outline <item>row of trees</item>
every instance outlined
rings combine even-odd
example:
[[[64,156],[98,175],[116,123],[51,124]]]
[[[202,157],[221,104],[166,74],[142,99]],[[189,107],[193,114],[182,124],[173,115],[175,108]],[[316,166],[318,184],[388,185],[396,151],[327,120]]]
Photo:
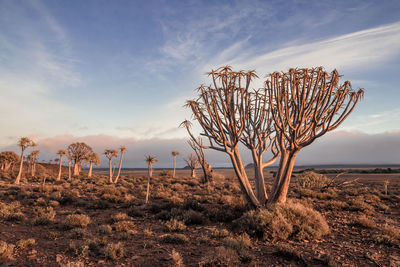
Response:
[[[263,88],[257,89],[250,89],[251,82],[258,77],[254,71],[233,71],[230,66],[225,66],[209,73],[212,79],[211,85],[207,86],[202,85],[197,89],[198,95],[197,99],[187,101],[187,106],[191,109],[194,119],[200,124],[202,131],[197,139],[191,131],[191,122],[185,120],[182,124],[186,129],[190,137],[190,141],[194,146],[205,149],[211,149],[227,153],[237,176],[243,193],[251,204],[258,206],[281,202],[285,202],[295,161],[299,151],[327,132],[335,129],[347,118],[363,95],[363,90],[354,91],[349,81],[339,84],[340,74],[335,70],[328,74],[322,67],[307,69],[291,69],[287,72],[275,72],[268,75]],[[254,191],[244,167],[239,149],[240,143],[250,150],[252,156],[254,168]],[[266,194],[263,172],[264,168],[274,163],[279,157],[279,165],[270,195]],[[267,151],[271,152],[272,157],[264,161],[263,156]],[[208,141],[208,145],[203,145],[201,136]]]

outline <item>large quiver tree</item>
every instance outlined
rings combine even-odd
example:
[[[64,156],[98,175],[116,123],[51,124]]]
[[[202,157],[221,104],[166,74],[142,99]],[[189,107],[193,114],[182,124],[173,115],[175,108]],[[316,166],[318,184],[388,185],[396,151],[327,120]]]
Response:
[[[246,117],[250,110],[249,89],[252,79],[258,76],[252,71],[245,72],[241,71],[237,72],[232,71],[231,67],[227,66],[211,72],[209,74],[212,78],[212,86],[201,86],[197,89],[199,94],[198,100],[189,100],[187,104],[191,109],[194,116],[202,128],[203,132],[201,134],[209,140],[209,145],[207,146],[198,143],[196,144],[205,149],[212,149],[227,153],[232,163],[235,172],[238,178],[242,192],[254,206],[260,206],[260,203],[253,191],[244,167],[239,151],[239,143],[246,126]],[[187,130],[192,140],[196,140],[190,130],[189,124],[184,122]]]
[[[323,135],[327,132],[335,129],[347,118],[363,95],[363,89],[354,92],[349,81],[339,84],[339,73],[335,70],[329,74],[321,67],[309,69],[291,69],[285,73],[276,72],[268,75],[265,84],[265,88],[269,103],[276,133],[278,146],[281,153],[279,168],[275,177],[271,196],[268,201],[270,203],[285,202],[292,173],[296,157],[301,149],[311,144],[314,140]]]

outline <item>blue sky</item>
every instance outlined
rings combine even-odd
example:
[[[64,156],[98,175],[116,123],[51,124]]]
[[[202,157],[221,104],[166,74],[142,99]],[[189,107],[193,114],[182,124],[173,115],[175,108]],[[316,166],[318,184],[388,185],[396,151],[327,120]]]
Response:
[[[387,135],[400,137],[400,110],[397,79],[400,68],[400,1],[90,1],[20,1],[2,0],[0,4],[0,123],[0,148],[10,148],[20,136],[29,136],[41,143],[44,157],[50,157],[51,153],[74,140],[92,140],[92,146],[99,152],[109,145],[132,144],[126,159],[133,166],[142,165],[143,154],[134,153],[137,144],[148,143],[146,149],[160,157],[160,167],[169,165],[169,143],[188,153],[184,143],[185,131],[178,128],[179,123],[191,114],[182,107],[185,100],[195,96],[193,90],[202,83],[208,83],[205,72],[222,65],[230,64],[236,69],[255,69],[261,78],[269,72],[297,67],[325,66],[328,71],[336,67],[346,80],[350,80],[354,88],[364,87],[366,92],[364,99],[339,130],[346,133],[338,136],[366,136],[381,141],[388,140]],[[387,159],[371,158],[364,162],[400,162],[400,154],[395,151]],[[303,163],[318,163],[322,157],[313,158],[310,151],[310,156],[303,159]],[[330,162],[339,162],[344,152],[336,151]],[[151,144],[162,142],[166,145],[164,152]],[[364,154],[369,152],[354,151],[355,156]]]

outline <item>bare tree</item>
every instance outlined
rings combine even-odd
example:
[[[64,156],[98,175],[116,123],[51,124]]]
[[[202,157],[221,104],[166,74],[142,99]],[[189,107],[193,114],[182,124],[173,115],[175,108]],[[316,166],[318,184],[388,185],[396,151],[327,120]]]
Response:
[[[175,178],[176,172],[176,158],[180,153],[176,151],[172,151],[171,154],[173,157],[173,178]]]
[[[191,170],[191,177],[194,178],[196,177],[195,169],[199,167],[199,164],[197,158],[192,154],[190,154],[188,158],[184,158],[185,161],[187,165]]]
[[[91,178],[92,176],[92,170],[94,164],[96,166],[100,164],[100,159],[97,153],[93,152],[88,155],[87,154],[86,160],[89,164],[88,178]]]
[[[57,181],[60,181],[61,180],[62,168],[62,157],[67,155],[67,152],[64,150],[58,150],[57,155],[59,155],[59,172],[57,177]]]
[[[327,132],[335,129],[344,121],[353,110],[358,102],[363,96],[364,92],[361,88],[357,92],[352,89],[349,80],[339,85],[339,73],[335,70],[329,74],[321,67],[309,69],[290,69],[287,73],[276,72],[268,75],[265,85],[265,90],[268,98],[277,138],[277,144],[281,153],[279,168],[275,177],[271,196],[268,200],[268,203],[277,203],[285,202],[296,157],[301,149],[311,144],[314,140],[323,135]]]
[[[148,167],[148,178],[146,194],[146,199],[145,203],[147,204],[149,199],[150,185],[150,179],[152,176],[153,172],[152,165],[157,162],[157,160],[156,158],[149,155],[145,158],[145,162],[147,163]]]
[[[118,153],[117,150],[110,149],[106,149],[104,153],[104,155],[108,158],[109,162],[109,182],[112,183],[113,183],[113,177],[112,162],[112,158],[117,157]]]
[[[186,127],[191,139],[195,141],[197,145],[205,149],[212,149],[227,153],[230,159],[240,184],[241,190],[247,198],[249,202],[256,206],[261,206],[260,202],[255,195],[245,170],[239,151],[239,143],[245,130],[247,122],[247,116],[249,113],[251,104],[249,90],[250,85],[253,78],[257,77],[254,71],[242,72],[244,71],[236,72],[232,71],[231,67],[227,66],[211,72],[209,74],[212,78],[212,86],[201,86],[197,89],[199,96],[197,100],[191,100],[187,102],[187,106],[191,108],[193,115],[203,129],[201,134],[207,138],[209,142],[208,146],[198,143],[195,138],[190,129],[190,124],[187,120],[183,123]]]
[[[200,137],[196,139],[198,140],[196,141],[192,140],[188,140],[188,143],[195,153],[199,164],[202,168],[203,174],[203,178],[202,182],[205,183],[212,181],[212,174],[213,172],[212,167],[207,161],[202,147],[198,145],[196,144],[198,144],[202,145],[202,141]]]
[[[20,181],[22,174],[23,169],[24,153],[26,149],[26,148],[36,146],[36,144],[30,139],[26,137],[22,137],[18,142],[18,146],[21,147],[20,165],[19,172],[15,181],[13,182],[16,184],[20,184]]]
[[[122,166],[123,155],[126,151],[127,150],[126,147],[122,146],[121,145],[119,149],[120,151],[120,159],[118,172],[116,177],[114,181],[114,183],[117,183],[120,176],[120,174]]]

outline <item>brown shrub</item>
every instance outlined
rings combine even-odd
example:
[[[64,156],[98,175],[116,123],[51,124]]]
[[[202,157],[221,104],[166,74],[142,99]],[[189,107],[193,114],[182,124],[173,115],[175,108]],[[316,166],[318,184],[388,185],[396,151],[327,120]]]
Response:
[[[170,220],[164,223],[165,226],[167,231],[172,232],[180,232],[186,230],[187,227],[186,227],[185,223],[176,219],[172,218]]]
[[[376,226],[375,222],[372,220],[368,218],[364,215],[359,217],[358,217],[355,219],[353,224],[356,226],[358,226],[366,228],[375,228]]]
[[[288,202],[288,203],[275,205],[269,209],[253,210],[246,213],[240,218],[234,221],[234,228],[247,232],[250,236],[254,236],[274,240],[285,240],[289,238],[297,240],[312,239],[318,239],[329,233],[329,227],[325,220],[320,213],[310,208],[297,203]]]
[[[213,250],[211,254],[204,257],[198,264],[201,267],[211,267],[216,266],[225,267],[238,266],[240,265],[240,261],[236,251],[230,248],[221,247],[217,247],[217,248]]]
[[[65,227],[70,229],[72,228],[79,227],[83,228],[87,226],[90,222],[91,221],[89,216],[82,214],[72,214],[67,216],[64,223]]]

